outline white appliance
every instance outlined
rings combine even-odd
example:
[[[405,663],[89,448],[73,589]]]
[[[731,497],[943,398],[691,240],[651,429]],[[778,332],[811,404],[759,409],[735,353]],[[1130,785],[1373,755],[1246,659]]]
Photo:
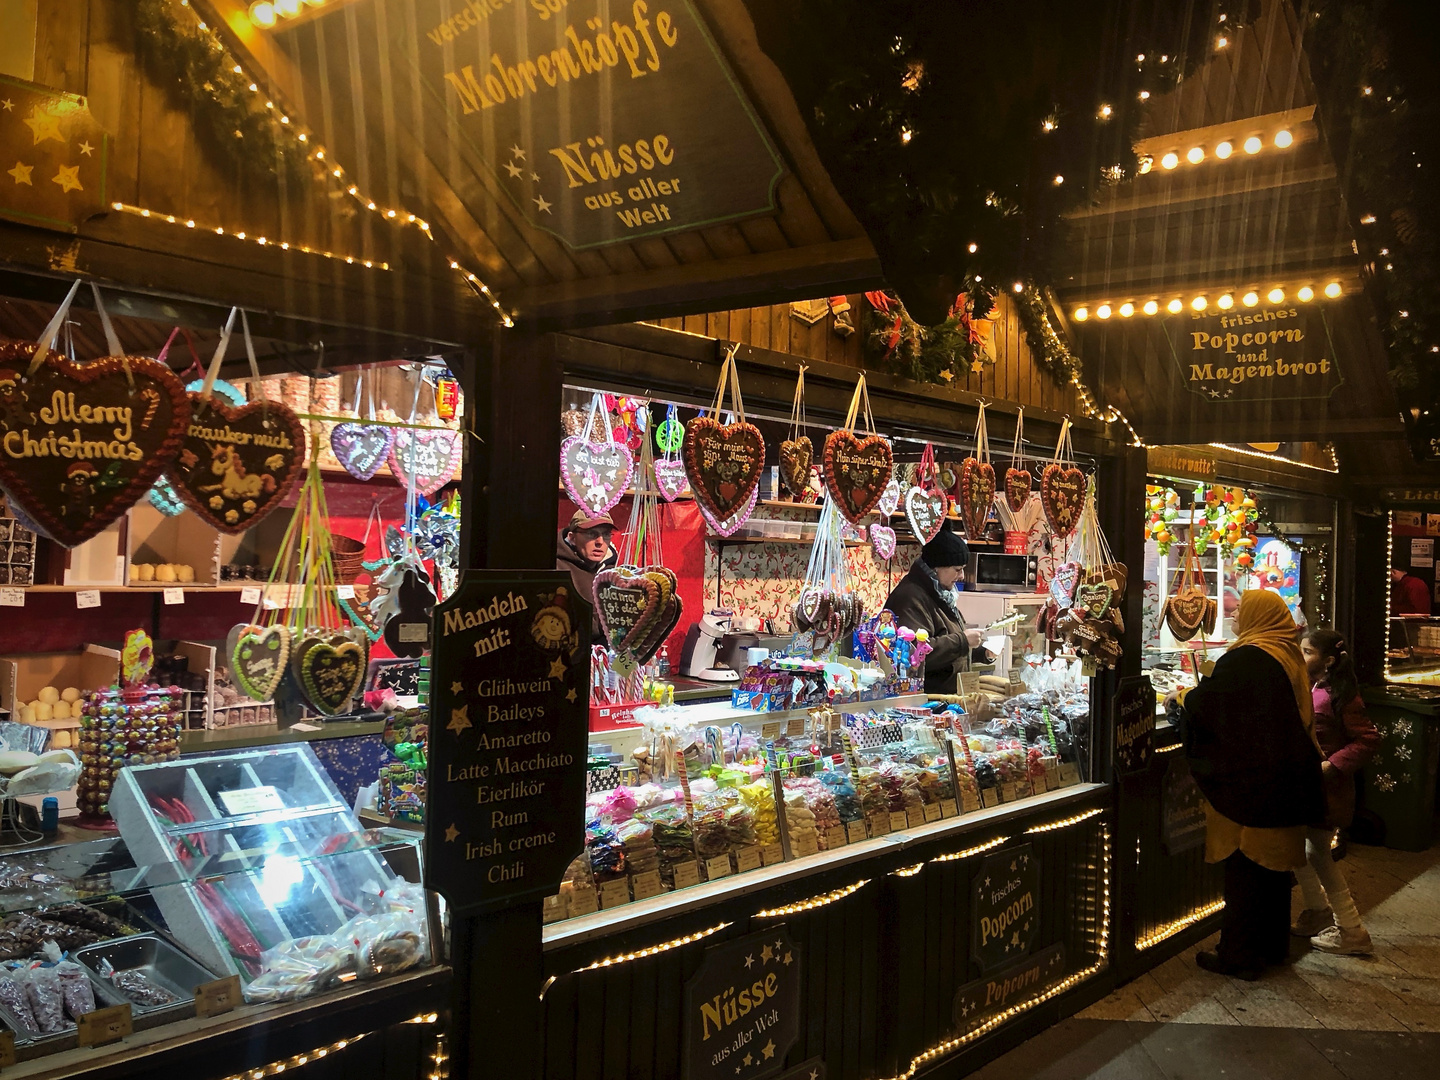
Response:
[[[729,667],[717,666],[717,655],[722,638],[730,631],[731,613],[717,610],[705,613],[688,631],[682,655],[681,674],[705,681],[726,683],[739,681],[740,674]]]
[[[968,588],[957,593],[957,605],[970,627],[982,629],[1016,614],[1022,616],[1019,626],[986,639],[982,644],[996,656],[994,674],[1002,678],[1007,677],[1014,666],[1023,660],[1024,651],[1033,633],[1036,615],[1048,600],[1048,595],[1032,593],[1006,594],[991,592],[975,592]]]

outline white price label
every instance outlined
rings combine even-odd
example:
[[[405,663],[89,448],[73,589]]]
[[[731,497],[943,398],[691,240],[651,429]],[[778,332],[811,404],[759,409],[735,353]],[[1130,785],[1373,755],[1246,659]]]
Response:
[[[185,603],[185,598],[184,589],[180,587],[166,587],[163,591],[163,602],[167,605],[181,605]]]
[[[84,609],[95,608],[101,606],[101,595],[99,590],[92,589],[78,591],[75,595],[76,605],[78,609]]]
[[[421,643],[428,642],[430,623],[400,623],[398,635],[400,643]]]
[[[242,604],[259,604],[261,599],[262,591],[259,586],[248,586],[241,589],[240,600]]]
[[[0,588],[0,606],[15,607],[23,607],[25,604],[25,595],[23,590],[19,588]]]
[[[283,801],[274,787],[270,785],[220,792],[219,796],[227,812],[233,815],[285,809]]]
[[[336,594],[338,599],[354,599],[355,595],[354,586],[347,584],[343,584],[336,587]]]

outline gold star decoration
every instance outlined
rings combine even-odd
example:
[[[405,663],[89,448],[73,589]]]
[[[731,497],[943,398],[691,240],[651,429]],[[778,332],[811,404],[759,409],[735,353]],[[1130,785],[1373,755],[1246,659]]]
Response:
[[[32,115],[23,121],[32,129],[35,144],[48,139],[54,139],[63,143],[65,139],[60,129],[58,118],[42,111],[37,105],[32,110]]]
[[[578,695],[576,689],[572,687],[566,695],[566,700],[572,703],[576,702]]]
[[[951,369],[947,368],[939,372],[939,377],[948,383],[954,380],[955,374]]]
[[[79,149],[82,154],[86,156],[92,156],[93,154],[94,147],[86,141],[82,141],[79,145]]]
[[[981,372],[983,369],[983,362],[976,358],[971,365],[971,371],[977,373]]]
[[[506,164],[505,167],[511,178],[515,178],[518,179],[522,177],[522,169],[512,161],[512,162]]]
[[[472,725],[468,718],[468,704],[459,708],[452,708],[452,719],[446,727],[458,736],[466,729],[470,728]]]
[[[761,955],[762,965],[769,962],[773,957],[773,952],[771,946],[767,944],[761,949]]]
[[[537,205],[537,210],[541,212],[550,213],[550,209],[553,204],[544,199],[542,196],[535,198]]]
[[[78,176],[80,165],[73,166],[59,166],[57,175],[51,181],[61,186],[63,191],[68,192],[72,190],[84,190]]]
[[[786,951],[783,958],[783,963],[787,966],[792,963],[792,954],[790,951]]]
[[[548,672],[548,677],[553,678],[563,678],[566,671],[562,657],[557,657],[552,663]]]
[[[524,160],[526,155],[524,150],[517,145],[512,145],[511,151],[514,158],[520,160]]]
[[[456,680],[451,683],[451,694],[459,694],[463,692],[463,685],[461,681]]]
[[[31,176],[34,167],[26,165],[18,161],[12,170],[8,170],[8,175],[12,175],[15,184],[24,184],[29,186],[33,186]]]
[[[745,1057],[742,1060],[742,1064],[747,1067],[751,1065],[753,1061],[753,1058],[751,1054],[747,1053]]]
[[[765,1059],[773,1058],[776,1048],[773,1039],[768,1042],[766,1046],[762,1048],[762,1057]]]
[[[13,111],[14,106],[13,101],[9,99],[6,99],[0,102],[0,107],[3,107],[4,111]]]
[[[452,823],[445,831],[445,838],[446,842],[453,842],[459,837],[459,829]]]

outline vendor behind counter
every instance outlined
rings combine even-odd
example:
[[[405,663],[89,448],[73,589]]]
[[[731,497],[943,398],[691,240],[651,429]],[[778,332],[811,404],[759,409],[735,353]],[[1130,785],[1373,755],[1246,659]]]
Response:
[[[886,602],[898,625],[927,632],[932,651],[925,659],[925,692],[933,694],[954,694],[957,689],[957,674],[973,660],[988,663],[989,653],[980,647],[981,631],[970,628],[959,610],[955,586],[962,576],[969,557],[968,544],[951,530],[950,522],[946,521],[941,531],[924,547],[907,574],[891,593]]]

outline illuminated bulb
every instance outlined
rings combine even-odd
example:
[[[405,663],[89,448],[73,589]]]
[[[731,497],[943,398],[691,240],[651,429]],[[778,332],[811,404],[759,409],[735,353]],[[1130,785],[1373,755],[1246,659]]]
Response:
[[[1161,160],[1162,167],[1167,170],[1172,170],[1178,166],[1179,162],[1179,157],[1173,152],[1165,154]]]
[[[1020,281],[1015,281],[1012,286],[1013,290],[1017,294],[1024,292],[1024,284]]]
[[[1058,126],[1053,118],[1047,118],[1042,123],[1042,130],[1047,133],[1053,131]]]
[[[1371,96],[1373,93],[1373,87],[1369,86],[1363,87],[1363,94],[1366,96]]]
[[[1222,310],[1230,310],[1233,306],[1234,300],[1231,294],[1227,293],[1221,295],[1217,300],[1217,306]]]
[[[1284,149],[1292,145],[1293,141],[1293,137],[1290,131],[1286,129],[1281,129],[1274,137],[1274,145],[1278,148]]]
[[[1112,312],[1109,305],[1101,304],[1096,310],[1096,316],[1103,320],[1109,318]]]
[[[1082,322],[1088,320],[1089,314],[1087,307],[1082,306],[1075,309],[1073,313],[1073,318],[1078,322]]]
[[[1158,311],[1158,303],[1154,300],[1150,300],[1145,303],[1142,309],[1144,313],[1149,316],[1155,315]]]
[[[1064,181],[1063,175],[1058,174],[1053,177],[1053,184],[1057,186],[1062,185]]]
[[[239,74],[243,74],[243,70],[241,66],[237,64],[232,69],[234,73]]]
[[[1222,35],[1217,37],[1216,42],[1216,49],[1223,49],[1227,47],[1229,43],[1227,37]]]
[[[1328,298],[1337,298],[1341,293],[1342,289],[1339,282],[1331,282],[1324,287],[1324,295]]]
[[[1140,91],[1138,96],[1141,101],[1146,101],[1151,97],[1149,91],[1144,90]]]
[[[1167,310],[1171,313],[1178,313],[1183,310],[1183,302],[1177,298],[1171,300],[1167,306]]]
[[[913,134],[911,130],[907,128],[903,128],[901,131],[900,136],[902,144],[909,144],[913,138]]]
[[[1138,172],[1143,175],[1150,172],[1153,167],[1153,158],[1149,155],[1140,158]]]
[[[1303,302],[1308,302],[1312,300],[1314,296],[1313,288],[1307,286],[1303,286],[1298,290],[1297,295],[1298,299]]]
[[[1111,117],[1113,113],[1112,107],[1108,104],[1102,104],[1098,114],[1101,119],[1107,119]]]
[[[1193,310],[1198,311],[1204,311],[1208,305],[1207,299],[1204,295],[1194,297],[1191,304]]]
[[[1216,157],[1222,160],[1228,159],[1233,154],[1233,145],[1228,141],[1221,141],[1215,148]]]
[[[1188,151],[1186,156],[1188,161],[1192,164],[1197,164],[1203,161],[1205,155],[1203,149],[1199,147],[1193,147]]]
[[[1259,295],[1254,291],[1248,291],[1242,298],[1242,303],[1247,307],[1253,307],[1257,305],[1259,301]]]
[[[1360,219],[1360,223],[1364,225],[1371,225],[1376,223],[1376,217],[1372,214],[1366,214]]]
[[[1285,295],[1283,289],[1278,287],[1271,290],[1267,295],[1267,300],[1273,304],[1278,304],[1284,301]]]
[[[293,18],[300,14],[303,6],[301,0],[273,0],[273,5],[277,14],[286,18]]]
[[[1261,149],[1263,144],[1258,136],[1251,136],[1244,141],[1243,148],[1246,153],[1252,155],[1258,153]]]
[[[1129,318],[1133,316],[1135,309],[1133,303],[1127,302],[1120,306],[1119,313],[1123,318]]]
[[[1137,54],[1137,62],[1144,62],[1145,58],[1145,53]]]
[[[969,253],[973,254],[978,251],[978,244],[974,242],[968,243],[968,249]]]

